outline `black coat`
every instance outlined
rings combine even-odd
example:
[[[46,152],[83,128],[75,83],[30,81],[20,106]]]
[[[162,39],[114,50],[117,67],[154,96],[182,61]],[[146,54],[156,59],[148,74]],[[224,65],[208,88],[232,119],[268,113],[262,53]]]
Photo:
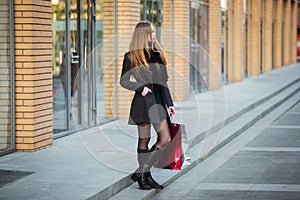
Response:
[[[130,56],[129,52],[125,53],[123,63],[123,65],[120,82],[121,86],[127,89],[136,92],[132,100],[129,119],[128,123],[133,125],[142,123],[146,122],[153,123],[158,123],[167,117],[167,113],[166,106],[168,107],[173,106],[173,102],[167,84],[168,79],[167,68],[163,63],[160,57],[160,53],[150,49],[150,57],[145,53],[146,57],[151,73],[150,73],[145,70],[139,69],[139,77],[136,77],[132,71],[136,69],[131,69],[129,57]],[[151,89],[152,93],[149,92],[146,96],[142,96],[141,94],[145,86]],[[131,78],[134,77],[134,80]]]

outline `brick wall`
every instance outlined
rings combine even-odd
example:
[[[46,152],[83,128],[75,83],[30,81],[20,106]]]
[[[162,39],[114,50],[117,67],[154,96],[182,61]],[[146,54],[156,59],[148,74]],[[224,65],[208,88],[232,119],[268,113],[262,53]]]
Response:
[[[262,60],[263,58],[262,66],[263,72],[270,72],[272,69],[272,60],[273,40],[273,33],[272,29],[273,15],[273,0],[265,0],[264,3],[264,14],[263,18],[264,22],[263,29],[264,34],[263,39],[262,45],[263,53]]]
[[[166,51],[169,80],[168,84],[175,101],[181,101],[186,100],[189,96],[189,82],[190,64],[189,60],[190,54],[190,48],[189,44],[190,36],[190,26],[189,1],[182,0],[178,0],[174,1],[174,26],[172,30],[172,6],[171,0],[164,0],[163,3],[163,21],[162,28],[164,33],[163,36],[163,47]],[[172,32],[173,30],[174,41],[173,45],[174,49],[172,49]],[[172,65],[172,53],[174,56],[173,67]],[[172,66],[174,71],[172,73]],[[174,74],[174,77],[171,75]]]
[[[227,71],[226,69],[227,80],[228,82],[232,82],[234,77],[233,73],[234,69],[234,60],[233,58],[234,54],[233,50],[234,50],[233,44],[234,34],[233,28],[234,30],[234,26],[233,19],[234,21],[233,12],[234,12],[233,8],[233,4],[234,0],[228,0],[227,3],[228,8],[227,15],[228,25],[227,32],[228,40],[226,48],[227,48]]]
[[[237,82],[242,80],[242,76],[243,74],[242,70],[244,66],[244,62],[243,62],[245,54],[243,42],[244,42],[244,30],[243,26],[244,18],[245,17],[243,11],[244,6],[243,1],[237,1],[229,0],[228,3],[229,12],[228,15],[228,44],[229,42],[228,51],[228,82]]]
[[[283,64],[284,66],[288,66],[291,62],[291,40],[292,36],[291,23],[291,0],[284,0],[284,4],[283,8],[284,10],[284,15],[281,17],[284,17],[284,28],[283,35],[284,39],[283,48]]]
[[[257,76],[261,73],[270,72],[274,68],[279,68],[283,65],[287,66],[296,62],[296,25],[297,21],[296,17],[297,9],[297,2],[290,0],[263,0],[265,1],[257,0],[246,1],[247,11],[247,31],[245,35],[247,36],[247,44],[245,50],[241,44],[243,40],[243,18],[245,14],[243,10],[243,1],[228,0],[228,42],[227,49],[228,55],[227,72],[228,82],[236,81],[240,81],[243,68],[247,67],[247,76]],[[246,65],[242,62],[244,56],[247,56]]]
[[[246,49],[247,47],[246,52],[247,56],[246,57],[246,72],[245,76],[248,77],[251,75],[251,70],[252,61],[251,56],[252,54],[250,46],[252,41],[251,34],[252,36],[250,29],[251,31],[252,25],[252,9],[252,5],[250,1],[247,1],[246,4],[246,15],[247,25],[246,30],[247,28],[246,35],[247,40]]]
[[[292,25],[291,23],[292,29],[292,48],[291,46],[292,50],[291,55],[292,55],[291,62],[293,63],[297,63],[297,44],[296,46],[297,40],[297,18],[298,6],[298,2],[296,1],[292,1]]]
[[[242,81],[243,77],[243,70],[244,64],[243,62],[245,54],[244,56],[244,52],[245,53],[243,46],[244,47],[243,43],[244,41],[244,29],[243,25],[244,21],[244,12],[243,14],[244,2],[242,1],[234,1],[234,50],[234,81],[237,82]]]
[[[275,12],[274,17],[274,38],[275,36],[274,45],[274,62],[273,66],[276,70],[277,69],[281,68],[283,60],[282,59],[282,35],[283,31],[282,26],[282,18],[283,0],[277,0],[275,1],[274,2],[274,9],[273,11]]]
[[[209,7],[209,54],[211,59],[209,67],[209,89],[218,89],[221,85],[222,78],[221,73],[221,11],[220,4],[221,6],[220,0],[214,0],[216,1],[211,1]]]
[[[16,119],[16,149],[20,151],[33,151],[52,144],[52,39],[51,0],[15,0],[15,75]]]
[[[118,118],[128,118],[129,114],[130,103],[134,93],[123,88],[119,85],[124,53],[128,51],[130,42],[135,25],[140,21],[140,1],[136,0],[118,0],[117,15],[117,36],[118,58],[114,54],[114,41],[113,37],[114,33],[114,21],[113,0],[105,0],[104,7],[105,5],[104,12],[104,51],[105,56],[104,65],[105,66],[104,79],[105,105],[105,117],[109,118],[113,116],[114,104],[115,97],[118,101]],[[115,86],[114,79],[114,71],[115,61],[119,62],[118,63],[118,81]],[[118,91],[118,96],[116,97],[113,95],[116,88]]]
[[[113,103],[114,99],[113,95],[114,81],[114,62],[113,62],[115,57],[114,52],[115,41],[114,36],[114,2],[111,0],[105,0],[104,3],[104,7],[103,9],[104,13],[103,30],[104,28],[103,35],[103,46],[104,52],[103,50],[104,64],[104,89],[105,111],[105,118],[112,118],[113,116]]]

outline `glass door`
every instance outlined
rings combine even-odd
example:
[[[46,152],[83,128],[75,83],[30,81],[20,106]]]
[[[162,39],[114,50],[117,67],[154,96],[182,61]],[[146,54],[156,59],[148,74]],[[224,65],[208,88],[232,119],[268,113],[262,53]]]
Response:
[[[161,44],[161,38],[162,32],[161,34],[162,18],[162,7],[163,1],[161,0],[142,0],[140,1],[141,7],[141,20],[150,21],[156,28],[157,35],[157,39]]]
[[[191,55],[190,78],[190,82],[193,92],[199,93],[208,90],[208,77],[209,59],[208,54],[209,50],[208,41],[209,40],[208,35],[208,3],[202,1],[199,3],[191,2],[190,20],[191,26],[190,34],[191,40]]]
[[[221,62],[222,70],[222,77],[223,83],[226,83],[227,79],[227,46],[228,40],[227,33],[228,35],[227,19],[228,21],[227,14],[227,7],[223,7],[221,12],[222,20],[222,39],[221,48],[222,48],[221,52],[222,64]]]
[[[106,71],[103,63],[104,57],[103,53],[104,33],[104,0],[57,0],[57,4],[53,5],[53,91],[54,95],[53,116],[53,121],[54,133],[64,133],[68,134],[77,130],[85,129],[110,120],[115,117],[107,114],[108,110],[114,112],[116,108],[112,108],[106,105],[115,104],[108,102],[115,99],[109,97],[113,94],[105,94],[104,90],[105,86],[105,82],[103,78]],[[108,43],[113,45],[110,51],[115,49],[115,40],[112,33]],[[112,78],[115,79],[117,73],[113,73]],[[111,84],[116,86],[116,80]]]
[[[116,48],[114,34],[106,35],[106,39],[104,41],[104,0],[77,0],[77,8],[76,23],[77,21],[75,32],[71,28],[70,35],[70,41],[72,41],[70,45],[71,55],[71,69],[77,71],[73,88],[75,89],[74,96],[72,96],[72,111],[75,123],[77,129],[82,129],[95,126],[102,123],[112,120],[115,116],[116,105],[114,95],[115,97],[115,89],[105,93],[105,89],[113,87],[117,85],[115,65],[105,66],[104,62],[105,44],[110,47],[105,52],[114,52]],[[105,73],[109,74],[110,79],[105,81]],[[112,58],[111,63],[116,61]]]
[[[95,19],[94,15],[95,1],[89,0],[74,0],[70,6],[70,11],[71,15],[69,20],[70,30],[69,38],[70,44],[69,50],[70,60],[70,74],[71,84],[70,93],[71,114],[70,128],[74,130],[79,130],[94,126],[96,125],[96,106],[95,101],[96,95],[95,88],[95,75],[94,70],[96,57],[94,53],[95,41],[95,36],[94,24]]]
[[[66,39],[66,5],[65,0],[57,0],[52,2],[52,39],[53,45],[52,43],[53,49],[52,60],[53,84],[53,131],[54,135],[58,133],[64,132],[68,130],[67,119],[67,97],[68,99],[67,90],[68,82],[67,77],[67,73],[66,73],[68,69],[67,64],[67,56],[68,58]]]
[[[68,1],[64,0],[52,0],[52,23],[53,59],[52,57],[53,65],[53,128],[54,138],[67,134],[75,130],[74,117],[72,113],[72,106],[79,106],[76,103],[72,104],[73,100],[80,89],[78,82],[78,76],[81,63],[80,62],[80,47],[79,43],[80,31],[78,31],[78,14],[78,5],[77,7],[78,0],[72,0]]]
[[[201,73],[200,80],[200,88],[201,92],[208,90],[209,74],[209,62],[210,64],[208,52],[209,52],[209,7],[208,0],[203,0],[205,1],[200,1],[200,43],[201,47],[200,56],[200,75]]]
[[[114,54],[116,49],[115,43],[115,39],[113,34],[108,36],[104,39],[105,30],[104,29],[104,0],[96,0],[93,6],[92,11],[95,17],[91,19],[92,23],[92,27],[93,33],[92,37],[93,39],[93,54],[94,58],[93,61],[94,65],[93,70],[93,92],[93,104],[94,110],[93,117],[96,118],[94,123],[99,124],[111,120],[114,116],[113,105],[115,105],[114,100],[111,96],[114,96],[115,89],[112,90],[112,92],[105,94],[109,87],[114,87],[115,85],[109,86],[105,79],[105,73],[115,73],[114,70],[115,65],[109,66],[105,66],[105,61],[104,50],[106,53],[111,52],[108,54]],[[114,75],[111,79],[112,83],[116,81]],[[108,58],[109,56],[106,57],[110,62],[115,59],[109,60]]]
[[[190,33],[191,40],[190,47],[190,64],[191,62],[190,69],[190,82],[191,88],[195,93],[199,93],[200,91],[200,81],[201,77],[200,72],[200,57],[199,57],[201,49],[200,42],[200,12],[199,14],[200,8],[200,4],[197,4],[193,2],[191,2],[190,15],[190,22],[191,26]]]

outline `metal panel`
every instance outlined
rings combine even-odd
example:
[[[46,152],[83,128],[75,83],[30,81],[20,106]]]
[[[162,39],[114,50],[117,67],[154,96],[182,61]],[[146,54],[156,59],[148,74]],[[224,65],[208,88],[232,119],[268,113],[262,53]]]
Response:
[[[15,83],[14,62],[15,64],[14,55],[14,1],[12,0],[10,0],[10,77],[11,85],[10,83],[11,91],[11,138],[12,136],[11,143],[11,149],[14,150],[15,150]]]
[[[66,94],[67,100],[67,111],[66,109],[67,115],[67,130],[70,130],[71,126],[71,80],[71,72],[70,53],[71,52],[70,45],[70,39],[69,41],[70,35],[70,23],[69,19],[70,7],[70,1],[68,0],[66,0],[66,40],[66,72],[65,77],[66,75],[67,89],[67,96]]]
[[[15,85],[14,60],[14,1],[10,0],[9,5],[9,16],[10,30],[9,28],[10,34],[10,41],[9,45],[10,51],[9,49],[10,55],[10,103],[11,107],[10,112],[10,119],[11,125],[10,129],[11,131],[10,138],[11,136],[10,143],[10,147],[6,149],[0,151],[0,156],[10,153],[15,151],[15,105]]]
[[[118,97],[118,63],[118,59],[115,59],[115,64],[114,68],[115,68],[114,74],[115,78],[115,91],[114,108],[114,118],[116,119],[118,116],[118,99],[115,97]],[[114,54],[115,58],[118,58],[118,39],[117,35],[118,31],[117,15],[117,0],[114,0],[114,36],[115,34],[114,42],[115,50]]]
[[[174,35],[175,26],[174,21],[175,20],[174,17],[175,16],[174,13],[175,8],[174,7],[174,0],[172,0],[171,3],[172,4],[171,7],[171,17],[172,17],[171,21],[172,27],[171,25],[172,29],[171,44],[172,55],[171,60],[171,71],[172,77],[171,75],[172,79],[171,77],[172,82],[171,87],[171,91],[175,92],[175,85],[174,80],[175,82],[175,75],[174,62],[175,56],[174,58],[174,53],[175,49],[174,44],[175,40],[174,39],[175,36]]]

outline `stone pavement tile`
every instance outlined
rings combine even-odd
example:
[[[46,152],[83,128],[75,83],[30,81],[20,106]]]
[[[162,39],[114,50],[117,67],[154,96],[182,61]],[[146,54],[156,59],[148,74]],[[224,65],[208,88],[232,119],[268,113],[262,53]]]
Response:
[[[196,189],[198,190],[192,190],[189,194],[184,197],[184,200],[237,200],[288,200],[299,200],[300,194],[300,192],[277,192],[271,191],[273,192],[263,191],[239,191],[217,190],[202,190]]]
[[[273,191],[252,191],[248,193],[248,194],[250,198],[248,199],[255,200],[299,200],[300,194],[300,192],[285,192],[279,191],[281,192]]]
[[[299,126],[300,124],[300,114],[296,113],[288,113],[284,115],[277,120],[272,123],[272,125],[277,125],[294,126]]]
[[[1,170],[0,168],[0,178],[1,176],[0,183],[0,187],[4,187],[7,184],[11,183],[20,179],[33,173],[33,172],[16,171],[14,170]]]
[[[300,147],[300,129],[296,129],[288,128],[290,129],[280,128],[271,128],[273,127],[265,129],[259,136],[258,136],[246,146],[251,147]]]
[[[189,194],[184,197],[184,200],[226,200],[236,200],[247,199],[248,197],[248,191],[235,191],[217,190],[204,190],[194,189],[196,190],[192,190]]]
[[[177,200],[186,199],[189,195],[190,189],[182,188],[172,189],[166,188],[158,193],[160,194],[159,196],[155,196],[151,197],[151,200]]]
[[[298,103],[298,104],[294,106],[294,107],[289,110],[289,112],[300,112],[300,103]]]
[[[273,152],[251,152],[243,151],[236,154],[230,159],[225,163],[217,170],[206,178],[204,179],[203,183],[256,183],[259,178],[263,175],[265,171],[269,166],[272,160],[278,156]]]
[[[200,183],[195,187],[194,187],[190,189],[209,190],[219,190],[244,191],[251,191],[249,190],[256,191],[275,191],[280,192],[278,191],[287,192],[300,192],[300,185],[298,184],[253,184],[248,184],[234,183],[236,184],[228,183]]]
[[[207,200],[228,200],[240,199],[262,200],[260,199],[273,200],[291,199],[293,200],[300,199],[300,185],[297,181],[297,175],[291,179],[294,182],[289,182],[283,181],[295,174],[300,174],[297,166],[300,166],[297,160],[300,156],[300,151],[298,139],[300,135],[297,128],[292,128],[293,126],[287,128],[283,126],[281,128],[269,127],[251,142],[248,145],[251,152],[244,148],[241,152],[237,153],[203,181],[195,170],[190,171],[160,192],[159,194],[151,198],[152,200],[167,199],[187,199],[196,200],[200,199]],[[280,182],[275,184],[264,183],[270,181]],[[268,149],[268,151],[262,151],[262,149]],[[285,171],[280,168],[286,167]],[[202,163],[196,168],[204,164]],[[292,171],[288,172],[289,168]]]
[[[271,164],[265,172],[257,183],[262,184],[300,184],[300,152],[285,152],[281,153],[281,151],[276,158],[272,160]]]
[[[256,191],[266,191],[283,192],[300,192],[300,185],[292,184],[256,184],[251,187],[251,190]]]
[[[197,185],[194,189],[205,190],[226,190],[239,191],[243,191],[252,190],[250,189],[254,187],[254,185],[253,183],[249,184],[234,183],[201,183]]]

